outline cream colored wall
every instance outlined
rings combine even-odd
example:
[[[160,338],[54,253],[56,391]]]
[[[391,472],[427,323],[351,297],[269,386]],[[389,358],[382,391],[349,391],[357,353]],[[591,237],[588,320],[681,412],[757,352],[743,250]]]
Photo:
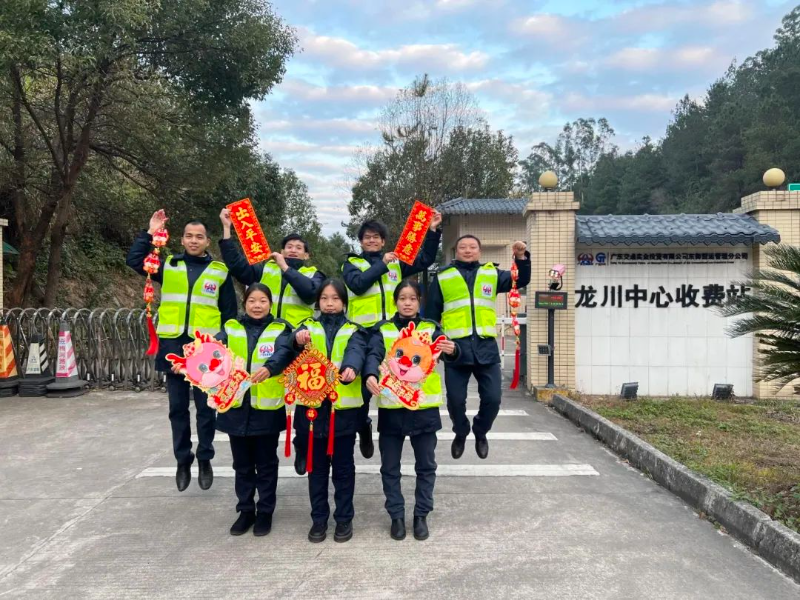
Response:
[[[742,199],[742,207],[734,212],[747,214],[764,224],[773,227],[780,233],[781,243],[800,247],[800,192],[776,191],[766,191],[753,194]],[[775,385],[754,381],[754,395],[759,398],[768,397],[789,397],[794,395],[794,385],[800,384],[800,380],[779,390]],[[754,268],[760,269],[769,268],[768,258],[764,250],[770,246],[755,246],[754,251]],[[753,359],[756,373],[758,369],[759,351],[759,344],[755,342]]]

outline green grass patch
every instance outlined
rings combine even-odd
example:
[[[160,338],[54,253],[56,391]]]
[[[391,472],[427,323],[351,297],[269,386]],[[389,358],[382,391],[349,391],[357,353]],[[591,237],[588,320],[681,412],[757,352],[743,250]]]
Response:
[[[775,519],[800,533],[800,400],[755,400],[717,401],[706,398],[672,398],[664,399],[642,398],[632,401],[616,398],[583,396],[577,400],[601,415],[635,433],[665,453],[730,490],[737,498],[751,503]]]

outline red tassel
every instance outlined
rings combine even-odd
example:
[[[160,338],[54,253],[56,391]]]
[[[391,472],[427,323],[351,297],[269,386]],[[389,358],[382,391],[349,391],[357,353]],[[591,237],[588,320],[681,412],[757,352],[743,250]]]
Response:
[[[291,412],[287,410],[286,432],[285,447],[285,457],[291,457],[291,447],[292,429],[291,431],[292,423],[292,419]]]
[[[512,381],[510,387],[511,391],[517,389],[519,383],[520,377],[520,348],[517,344],[515,355],[515,366]]]
[[[159,342],[156,330],[153,321],[152,316],[148,315],[147,319],[149,336],[150,340],[150,344],[146,352],[146,356],[151,356],[155,355],[158,351],[159,346]]]
[[[335,433],[335,410],[332,402],[331,405],[328,437],[327,454],[329,456],[333,456],[334,443]]]
[[[307,465],[307,473],[311,473],[313,468],[313,421],[309,426],[308,444],[306,461]]]

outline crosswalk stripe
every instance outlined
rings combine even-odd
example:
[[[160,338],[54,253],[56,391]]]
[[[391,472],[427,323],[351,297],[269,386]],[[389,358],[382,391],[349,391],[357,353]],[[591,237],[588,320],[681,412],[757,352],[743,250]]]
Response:
[[[446,477],[558,477],[581,476],[597,476],[600,474],[589,464],[519,464],[505,465],[469,464],[457,465],[450,464],[437,466],[437,476]],[[135,478],[164,477],[175,477],[175,467],[152,467],[144,470]],[[356,473],[364,475],[376,475],[380,473],[380,465],[356,465]],[[229,467],[215,467],[214,472],[215,477],[230,478],[234,476],[233,469]],[[291,466],[279,467],[279,478],[300,478]],[[402,474],[407,477],[414,477],[414,465],[402,465]],[[197,467],[192,467],[193,475],[197,477]]]
[[[557,441],[557,439],[551,432],[489,432],[487,435],[488,440],[493,441]],[[441,441],[452,441],[455,437],[454,432],[437,432],[437,438]],[[218,432],[215,435],[214,441],[227,441],[230,437],[226,434]],[[285,432],[282,432],[279,439],[280,443],[285,442]],[[197,436],[193,434],[192,439],[195,443],[198,441]]]
[[[516,410],[512,409],[506,410],[501,409],[498,413],[497,417],[520,417],[529,416],[528,412],[524,410]],[[467,416],[475,416],[479,413],[477,409],[469,409],[465,412]],[[370,416],[378,416],[378,410],[374,409],[369,411]],[[448,416],[448,411],[445,409],[440,409],[440,414],[444,416]]]

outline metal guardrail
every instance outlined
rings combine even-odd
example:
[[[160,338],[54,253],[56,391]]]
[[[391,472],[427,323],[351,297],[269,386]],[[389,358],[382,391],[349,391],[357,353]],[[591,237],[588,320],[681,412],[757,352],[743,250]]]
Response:
[[[1,311],[9,327],[19,368],[21,372],[27,358],[30,342],[35,335],[43,336],[51,369],[57,361],[58,336],[60,323],[64,320],[69,324],[79,373],[92,386],[114,389],[153,390],[163,386],[163,375],[155,370],[154,358],[145,355],[149,342],[145,309],[52,309],[16,308]]]

